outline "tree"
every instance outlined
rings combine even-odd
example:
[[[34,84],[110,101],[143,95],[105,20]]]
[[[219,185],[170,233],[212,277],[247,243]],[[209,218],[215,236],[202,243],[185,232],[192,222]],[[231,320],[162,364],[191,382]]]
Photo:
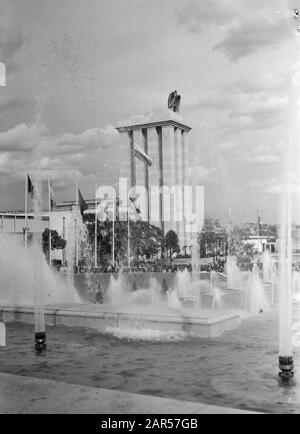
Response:
[[[200,256],[203,257],[220,255],[224,255],[225,253],[227,241],[227,235],[225,229],[221,227],[216,230],[210,228],[204,227],[202,231],[199,233],[198,240],[199,245],[200,249]]]
[[[134,255],[138,260],[138,256],[146,256],[146,258],[152,257],[158,253],[164,246],[165,242],[164,237],[162,232],[159,228],[144,221],[139,221],[135,222],[131,222],[131,248]]]
[[[208,230],[203,230],[199,235],[200,255],[202,257],[206,257],[209,255],[214,254],[214,253],[217,248],[218,244],[218,240],[217,235],[214,231]]]
[[[114,235],[115,245],[115,249],[116,259],[121,262],[126,259],[127,251],[127,222],[115,221],[115,229],[113,235],[113,226],[112,222],[108,220],[102,221],[98,219],[97,224],[97,254],[99,262],[103,265],[107,265],[111,262],[112,256],[112,240]],[[88,232],[88,238],[87,240],[90,246],[94,246],[95,238],[95,215],[91,214],[85,214],[84,219]]]
[[[159,252],[164,245],[164,238],[160,229],[144,221],[139,220],[135,222],[130,221],[130,249],[131,255],[137,259],[141,256],[151,257]],[[97,227],[97,253],[99,261],[102,265],[107,265],[111,262],[112,256],[113,222],[108,219],[104,221],[98,220]],[[115,255],[116,262],[120,264],[127,264],[128,242],[128,221],[115,220],[114,225]],[[95,234],[95,216],[92,214],[85,214],[85,221],[88,231],[88,241],[91,246],[94,246]]]
[[[233,255],[239,257],[240,253],[244,246],[243,241],[247,235],[243,229],[236,225],[232,225],[226,232],[226,247],[227,255]]]
[[[169,251],[169,256],[171,260],[173,253],[176,253],[180,251],[179,243],[177,234],[173,230],[169,230],[165,236],[165,246],[168,251]]]
[[[51,230],[51,250],[57,250],[64,249],[66,246],[66,241],[60,236],[56,230]],[[49,228],[46,228],[43,233],[42,236],[42,243],[43,251],[46,256],[49,256]]]

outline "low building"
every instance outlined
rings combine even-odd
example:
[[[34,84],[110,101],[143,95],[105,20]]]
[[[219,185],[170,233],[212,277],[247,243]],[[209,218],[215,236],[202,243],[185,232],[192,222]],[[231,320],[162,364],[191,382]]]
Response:
[[[51,259],[60,261],[62,265],[65,264],[67,259],[71,260],[71,256],[81,255],[80,254],[79,250],[74,247],[77,231],[77,237],[79,240],[80,234],[80,226],[82,223],[82,218],[80,213],[72,202],[69,202],[58,205],[51,213],[47,212],[43,212],[37,216],[31,212],[27,214],[27,234],[29,236],[39,231],[43,233],[46,228],[50,228],[57,231],[60,236],[67,241],[68,248],[65,250],[53,250],[51,253]],[[25,241],[26,216],[24,211],[2,211],[0,214],[0,232],[18,238],[23,244]]]
[[[277,247],[276,239],[275,237],[271,237],[255,235],[249,235],[248,237],[244,238],[243,243],[246,244],[252,244],[256,250],[260,253],[262,253],[267,250],[271,253],[275,253],[276,251],[276,245]]]

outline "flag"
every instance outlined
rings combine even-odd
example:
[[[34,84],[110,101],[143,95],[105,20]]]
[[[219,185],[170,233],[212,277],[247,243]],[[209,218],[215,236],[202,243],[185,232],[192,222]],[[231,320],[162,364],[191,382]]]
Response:
[[[136,204],[137,197],[129,197],[129,210],[128,208],[129,219],[132,220],[136,221],[141,219],[141,211],[139,207]]]
[[[134,144],[135,156],[137,158],[141,160],[142,161],[147,163],[149,167],[151,166],[153,162],[151,158],[136,144]]]
[[[85,210],[88,209],[88,206],[83,197],[79,189],[78,190],[78,196],[80,211],[83,216]]]
[[[121,207],[122,203],[122,201],[118,198],[116,198],[116,220],[118,221],[120,217],[119,212],[119,208]]]
[[[27,175],[27,193],[30,194],[31,198],[34,199],[34,186],[28,174]]]
[[[49,192],[50,202],[50,206],[51,210],[55,207],[56,203],[56,199],[53,187],[51,182],[49,179]]]

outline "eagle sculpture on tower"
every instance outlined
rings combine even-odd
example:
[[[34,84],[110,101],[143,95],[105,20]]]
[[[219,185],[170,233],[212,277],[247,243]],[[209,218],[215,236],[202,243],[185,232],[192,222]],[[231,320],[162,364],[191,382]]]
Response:
[[[168,108],[174,112],[179,112],[181,100],[181,96],[177,94],[177,90],[171,92],[168,98]]]

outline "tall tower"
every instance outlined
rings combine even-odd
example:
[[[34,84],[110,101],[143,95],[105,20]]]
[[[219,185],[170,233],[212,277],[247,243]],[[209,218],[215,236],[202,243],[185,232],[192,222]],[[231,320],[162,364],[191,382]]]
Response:
[[[123,162],[123,174],[128,178],[130,187],[144,187],[148,194],[147,203],[143,203],[141,207],[143,219],[161,228],[165,235],[171,228],[177,233],[180,245],[187,245],[187,237],[184,220],[184,187],[188,182],[189,156],[189,141],[188,134],[191,129],[180,114],[173,109],[161,113],[157,113],[144,116],[142,120],[119,126],[117,130],[122,134],[128,146],[128,156],[127,161]]]

